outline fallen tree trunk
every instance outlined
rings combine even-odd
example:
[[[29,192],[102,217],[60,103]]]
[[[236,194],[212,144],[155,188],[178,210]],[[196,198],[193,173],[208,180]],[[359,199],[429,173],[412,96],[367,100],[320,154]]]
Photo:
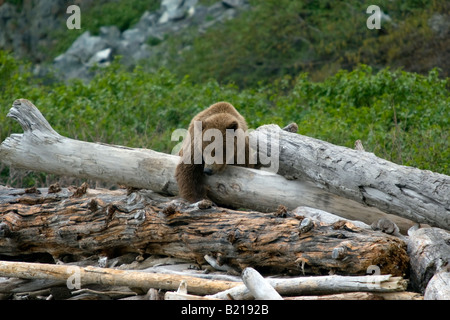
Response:
[[[416,168],[398,165],[377,157],[372,153],[351,149],[308,137],[284,131],[275,125],[267,125],[259,128],[253,132],[259,141],[269,141],[271,145],[264,148],[279,150],[279,167],[277,173],[291,179],[300,179],[314,182],[329,192],[367,205],[376,207],[385,212],[403,217],[420,223],[424,223],[444,229],[450,230],[450,176]],[[266,137],[277,137],[275,139]]]
[[[436,274],[442,271],[446,271],[450,266],[450,232],[437,228],[420,228],[422,229],[408,231],[409,237],[407,243],[407,250],[410,257],[410,275],[412,288],[423,293],[427,287],[429,281]]]
[[[349,222],[341,221],[327,226],[299,216],[290,217],[288,212],[269,214],[231,210],[215,207],[207,200],[191,206],[182,201],[168,199],[149,191],[141,190],[127,195],[125,190],[112,191],[84,189],[71,191],[63,189],[56,193],[50,193],[45,189],[39,189],[32,193],[17,194],[17,189],[0,188],[0,252],[5,255],[16,255],[46,252],[59,259],[65,256],[88,256],[101,253],[110,256],[131,252],[158,254],[196,261],[203,264],[205,255],[217,258],[219,265],[225,264],[239,271],[249,266],[272,272],[288,272],[292,274],[319,274],[333,272],[347,274],[366,274],[368,268],[377,265],[381,268],[380,272],[403,276],[408,266],[408,258],[406,254],[406,244],[398,238],[375,231],[357,228]],[[6,195],[10,190],[17,195]]]
[[[441,271],[436,273],[431,279],[428,283],[424,295],[424,300],[450,300],[450,272]]]
[[[8,115],[18,121],[24,130],[24,134],[13,134],[0,145],[0,162],[19,168],[56,174],[111,182],[137,188],[143,188],[169,195],[179,194],[174,174],[179,157],[144,149],[138,149],[78,141],[61,136],[52,128],[39,111],[29,100],[20,99],[15,101]],[[387,216],[381,210],[358,203],[362,199],[357,197],[355,201],[341,197],[320,188],[313,182],[299,179],[291,180],[270,172],[239,167],[229,166],[224,173],[207,177],[206,181],[211,199],[217,203],[235,207],[242,207],[265,212],[275,211],[280,204],[292,209],[301,206],[315,207],[350,219],[363,221],[369,224]],[[280,160],[280,172],[291,178],[297,178],[301,173],[285,172],[292,162],[296,164],[306,155],[301,152],[287,155],[283,144]],[[413,224],[408,221],[392,216],[388,218],[395,222],[404,233]],[[345,185],[352,179],[351,175],[340,181],[339,175],[334,177],[334,183]],[[431,224],[442,225],[438,210],[435,219],[425,219]],[[307,137],[299,135],[289,135],[289,139],[294,138],[309,141]],[[320,173],[321,168],[317,173],[318,182],[322,181]],[[264,127],[251,133],[264,132]],[[287,144],[292,145],[292,140],[287,140]],[[393,201],[394,206],[398,206],[398,201]],[[360,151],[357,155],[366,155]],[[442,190],[448,187],[443,184]],[[336,189],[330,188],[333,193]],[[327,148],[333,146],[326,144]]]
[[[175,290],[183,280],[187,285],[188,291],[195,294],[211,294],[231,288],[240,284],[239,282],[233,282],[203,279],[195,277],[140,272],[138,271],[120,270],[107,268],[89,267],[82,267],[67,265],[62,265],[35,263],[0,261],[0,277],[11,277],[25,279],[41,279],[60,280],[65,281],[70,289],[80,289],[80,287],[89,284],[98,284],[116,286],[125,286],[148,290],[151,288],[157,288],[165,290]]]

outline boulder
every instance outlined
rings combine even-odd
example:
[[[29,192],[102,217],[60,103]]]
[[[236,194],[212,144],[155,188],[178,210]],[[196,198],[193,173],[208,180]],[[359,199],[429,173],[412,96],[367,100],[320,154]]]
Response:
[[[53,67],[63,79],[80,78],[89,79],[93,74],[90,70],[93,65],[106,66],[117,55],[124,57],[121,61],[128,66],[134,66],[141,60],[149,58],[155,52],[154,48],[162,43],[168,34],[178,34],[189,27],[197,27],[200,33],[220,22],[234,18],[238,12],[238,7],[244,9],[248,7],[246,0],[232,1],[219,1],[208,7],[198,4],[198,0],[162,0],[161,9],[154,12],[145,11],[137,24],[121,33],[116,26],[102,26],[98,36],[91,35],[88,31],[82,34],[65,53],[54,59]]]

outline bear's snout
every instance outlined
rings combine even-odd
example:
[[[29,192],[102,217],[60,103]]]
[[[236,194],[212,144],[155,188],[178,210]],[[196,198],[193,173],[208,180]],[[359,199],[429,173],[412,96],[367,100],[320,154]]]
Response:
[[[203,171],[206,175],[210,175],[209,176],[213,174],[213,170],[210,168],[205,167]]]

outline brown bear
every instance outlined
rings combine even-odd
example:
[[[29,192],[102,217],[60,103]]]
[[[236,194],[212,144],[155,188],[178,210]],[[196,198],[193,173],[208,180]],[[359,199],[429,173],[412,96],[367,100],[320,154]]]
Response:
[[[183,142],[182,148],[179,153],[181,159],[176,168],[175,176],[177,181],[180,196],[191,202],[195,202],[206,198],[206,191],[203,182],[203,178],[205,174],[210,175],[224,171],[227,164],[249,167],[253,168],[257,167],[256,162],[251,156],[251,150],[249,144],[249,138],[247,132],[247,125],[244,118],[230,103],[224,102],[219,102],[212,105],[195,116],[191,121],[189,126],[188,133]]]

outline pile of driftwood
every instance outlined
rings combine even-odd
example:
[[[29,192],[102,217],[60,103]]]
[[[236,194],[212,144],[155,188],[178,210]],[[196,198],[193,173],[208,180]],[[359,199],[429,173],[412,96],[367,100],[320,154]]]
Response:
[[[174,172],[178,157],[143,149],[135,149],[67,139],[55,132],[35,106],[27,100],[16,100],[8,115],[20,122],[25,134],[13,134],[0,145],[0,162],[25,169],[111,182],[128,186],[120,190],[92,189],[87,186],[63,188],[55,184],[48,188],[14,189],[0,186],[0,297],[11,299],[31,298],[48,299],[281,299],[450,299],[450,210],[450,177],[432,172],[396,165],[362,150],[352,150],[281,130],[276,126],[264,126],[251,133],[257,136],[278,136],[278,140],[271,140],[280,154],[278,174],[238,167],[228,167],[224,174],[208,177],[209,199],[191,205],[175,197],[177,193]],[[427,228],[417,228],[416,223],[428,224]],[[228,207],[248,209],[237,210]]]

